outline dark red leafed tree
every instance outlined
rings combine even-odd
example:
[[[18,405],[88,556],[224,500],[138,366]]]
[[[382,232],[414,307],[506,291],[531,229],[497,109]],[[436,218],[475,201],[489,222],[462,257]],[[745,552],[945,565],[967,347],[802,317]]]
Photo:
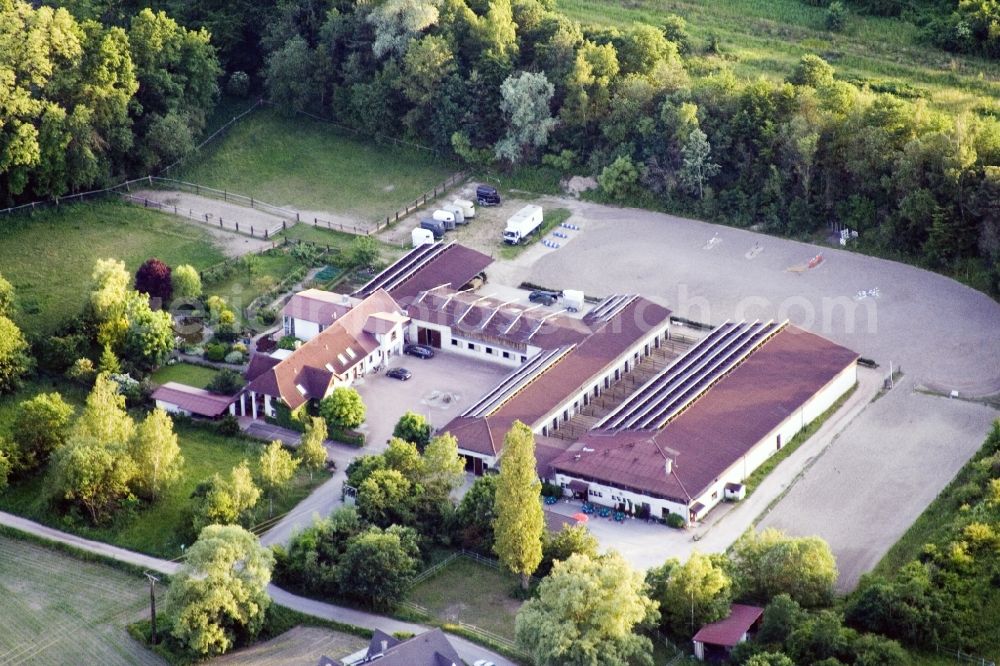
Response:
[[[141,265],[136,274],[135,281],[135,290],[149,295],[151,299],[160,298],[163,305],[168,303],[172,294],[171,273],[171,268],[159,259],[151,258]]]

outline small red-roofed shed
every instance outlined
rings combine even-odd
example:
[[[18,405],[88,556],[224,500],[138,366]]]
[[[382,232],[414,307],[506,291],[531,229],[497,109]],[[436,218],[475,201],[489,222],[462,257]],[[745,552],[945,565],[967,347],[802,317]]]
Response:
[[[764,611],[761,607],[739,604],[731,604],[729,616],[722,620],[702,626],[693,638],[695,657],[703,661],[718,661],[726,659],[734,646],[747,640],[750,633],[758,628]]]

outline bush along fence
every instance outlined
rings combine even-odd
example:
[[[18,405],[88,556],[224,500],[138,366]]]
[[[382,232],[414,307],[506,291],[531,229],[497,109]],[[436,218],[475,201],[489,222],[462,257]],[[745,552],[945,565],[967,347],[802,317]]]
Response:
[[[176,167],[192,156],[196,154],[206,145],[229,130],[234,125],[240,120],[254,111],[263,103],[263,99],[259,98],[244,111],[227,122],[203,140],[189,153],[181,157],[171,164],[161,169],[158,173],[163,174]]]

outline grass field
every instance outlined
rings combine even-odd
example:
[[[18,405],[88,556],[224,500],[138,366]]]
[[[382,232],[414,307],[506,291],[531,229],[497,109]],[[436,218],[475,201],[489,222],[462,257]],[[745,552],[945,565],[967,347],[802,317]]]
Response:
[[[163,366],[151,375],[151,380],[157,384],[163,384],[169,382],[175,382],[199,388],[206,388],[218,372],[212,368],[185,363],[175,363],[177,364]]]
[[[201,269],[222,260],[223,255],[207,232],[195,226],[179,222],[170,216],[114,201],[106,201],[68,205],[27,215],[5,218],[0,226],[0,271],[16,288],[19,310],[14,318],[26,332],[42,334],[54,330],[60,322],[81,312],[89,289],[90,277],[95,261],[100,258],[116,258],[124,261],[131,272],[147,259],[154,256],[171,265],[187,263]]]
[[[322,211],[366,222],[383,218],[443,181],[458,168],[453,164],[438,161],[421,152],[359,141],[328,124],[301,116],[286,118],[273,111],[263,109],[248,116],[238,123],[220,140],[208,146],[200,159],[192,159],[178,175],[182,179],[253,196],[269,203],[312,211]]]
[[[514,618],[523,601],[511,598],[508,593],[518,585],[516,577],[460,556],[429,579],[420,583],[411,590],[406,600],[424,607],[436,618],[445,622],[463,622],[514,640]]]
[[[163,664],[161,660],[127,635],[126,625],[148,611],[149,597],[146,582],[117,569],[101,564],[83,561],[32,543],[0,536],[0,664],[25,663],[126,664]]]
[[[254,441],[223,437],[200,427],[176,425],[185,462],[181,480],[156,503],[131,515],[122,515],[110,525],[99,527],[67,522],[49,510],[43,475],[10,486],[0,497],[0,509],[93,539],[168,559],[179,556],[187,529],[186,510],[190,505],[190,495],[198,484],[216,472],[225,475],[245,458],[250,459],[251,469],[260,446]],[[274,515],[288,511],[328,477],[326,472],[314,474],[311,481],[307,470],[298,471],[288,491],[275,500]],[[262,497],[257,509],[257,521],[267,519],[267,501]]]
[[[558,0],[557,7],[580,21],[601,25],[629,25],[636,21],[659,24],[667,13],[684,17],[695,43],[694,50],[701,53],[712,34],[720,39],[723,56],[706,58],[700,65],[709,69],[729,63],[737,75],[744,78],[763,76],[774,79],[785,78],[804,54],[815,53],[831,61],[842,79],[870,82],[874,88],[892,82],[913,85],[912,95],[928,98],[936,107],[954,112],[982,107],[1000,111],[1000,63],[976,58],[951,54],[917,43],[917,27],[901,20],[851,15],[844,33],[833,33],[824,29],[825,8],[808,5],[800,0],[632,0],[624,4],[606,0]]]

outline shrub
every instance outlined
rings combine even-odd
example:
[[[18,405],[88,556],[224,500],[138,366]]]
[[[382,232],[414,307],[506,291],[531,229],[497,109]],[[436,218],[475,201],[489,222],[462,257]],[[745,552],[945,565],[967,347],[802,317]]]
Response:
[[[364,422],[366,415],[366,408],[357,390],[349,387],[340,386],[334,389],[329,396],[323,399],[320,404],[320,413],[327,421],[331,429],[348,429],[357,427]]]
[[[233,350],[226,354],[224,358],[226,363],[235,364],[241,364],[244,359],[243,353],[237,350]]]
[[[226,92],[230,95],[236,97],[245,98],[249,92],[250,80],[248,74],[242,71],[234,71],[230,76],[226,84]]]
[[[227,350],[227,346],[219,343],[208,343],[205,347],[204,357],[208,360],[218,362],[224,361]]]
[[[550,497],[561,498],[563,495],[563,490],[560,486],[546,482],[542,484],[541,495],[544,497]]]
[[[243,387],[244,383],[243,377],[238,373],[230,369],[226,369],[219,372],[211,381],[207,386],[207,390],[216,393],[228,395],[232,395],[236,393]]]
[[[258,319],[263,325],[268,326],[273,325],[277,319],[277,312],[272,308],[261,308],[256,315]]]
[[[215,327],[214,336],[217,340],[224,342],[231,343],[236,340],[238,332],[235,324],[226,322],[228,323],[220,323]]]
[[[625,198],[635,190],[640,177],[640,171],[629,156],[620,156],[611,164],[605,168],[597,179],[601,188],[608,196],[617,199]]]
[[[238,435],[240,432],[239,422],[235,416],[227,414],[216,424],[216,430],[219,435],[230,437]]]
[[[300,340],[294,336],[286,335],[279,340],[277,345],[279,349],[291,350],[295,350]]]
[[[838,0],[834,0],[827,9],[824,20],[826,29],[835,32],[839,32],[843,30],[846,24],[848,12],[843,3]]]
[[[680,514],[670,513],[666,519],[666,524],[670,527],[677,529],[685,528],[686,522],[684,518]]]

